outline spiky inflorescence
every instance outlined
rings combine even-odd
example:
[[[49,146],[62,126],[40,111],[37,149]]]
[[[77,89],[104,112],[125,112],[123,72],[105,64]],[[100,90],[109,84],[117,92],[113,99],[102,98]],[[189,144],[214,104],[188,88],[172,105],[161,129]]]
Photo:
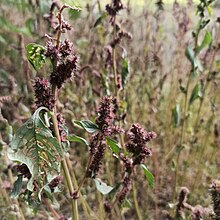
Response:
[[[35,80],[34,88],[35,92],[35,103],[37,108],[43,106],[51,110],[54,108],[55,102],[54,96],[52,94],[50,89],[49,82],[47,79],[42,79],[38,77],[36,77]]]
[[[46,49],[45,56],[50,57],[51,60],[53,65],[53,71],[51,74],[50,79],[50,83],[53,85],[57,86],[58,89],[60,89],[65,81],[73,76],[78,70],[79,57],[75,54],[73,49],[73,45],[70,41],[66,40],[65,41],[61,43],[59,47],[52,42],[50,38],[47,43],[47,47]]]
[[[90,154],[93,155],[94,155],[97,150],[97,146],[98,142],[102,140],[102,136],[98,133],[95,133],[90,139],[90,145],[89,143],[90,150]]]
[[[125,132],[122,129],[115,125],[113,125],[113,121],[116,117],[115,112],[114,100],[110,97],[105,96],[102,100],[99,106],[96,111],[98,115],[98,116],[96,119],[96,123],[104,136],[109,136],[121,133]]]
[[[128,138],[128,142],[126,145],[127,150],[133,154],[134,165],[143,163],[146,157],[151,156],[152,153],[150,148],[149,148],[145,146],[147,142],[151,141],[151,140],[156,138],[156,136],[157,136],[155,132],[148,132],[138,124],[133,124],[130,129],[127,133]]]
[[[210,190],[212,198],[213,206],[214,214],[212,219],[215,220],[220,220],[220,182],[219,180],[215,180],[210,187]]]
[[[107,4],[106,6],[106,10],[111,17],[115,17],[118,12],[124,8],[123,4],[122,4],[121,0],[114,0],[112,4],[113,5]]]
[[[88,176],[86,177],[95,177],[99,171],[101,167],[103,158],[104,157],[104,153],[106,148],[106,144],[103,142],[99,142],[99,144],[96,151],[94,155],[91,163],[88,170],[86,175]]]
[[[121,205],[124,201],[128,193],[130,192],[131,188],[131,184],[132,182],[130,176],[125,176],[125,177],[122,184],[122,189],[118,192],[116,196],[117,196],[119,202]]]
[[[56,85],[59,90],[67,79],[70,79],[77,70],[78,68],[78,57],[74,55],[73,56],[69,56],[65,61],[59,64],[58,65],[54,72],[51,75],[50,81],[52,85]]]
[[[121,160],[123,161],[125,169],[125,173],[126,172],[130,174],[132,173],[134,167],[132,158],[130,158],[127,156],[126,156],[122,153],[119,155]]]
[[[176,210],[176,218],[181,218],[183,216],[185,205],[187,201],[187,197],[189,193],[189,189],[185,187],[181,187],[180,193],[179,194],[179,198]]]
[[[117,35],[114,39],[110,44],[110,45],[113,49],[117,44],[119,44],[123,38],[127,38],[129,40],[133,39],[132,38],[132,37],[131,33],[124,31],[121,30],[118,34],[117,32]]]

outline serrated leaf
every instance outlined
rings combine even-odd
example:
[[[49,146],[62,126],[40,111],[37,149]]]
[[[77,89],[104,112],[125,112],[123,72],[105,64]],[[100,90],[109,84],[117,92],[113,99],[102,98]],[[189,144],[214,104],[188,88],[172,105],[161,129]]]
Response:
[[[196,54],[200,53],[202,49],[203,49],[207,46],[212,42],[212,36],[210,32],[208,31],[206,31],[204,38],[201,44],[201,45],[196,48]]]
[[[16,132],[9,146],[8,152],[8,156],[10,160],[15,161],[26,164],[31,174],[31,177],[28,182],[27,187],[29,191],[33,192],[33,181],[36,180],[40,191],[40,189],[47,183],[47,175],[55,173],[59,173],[60,164],[60,160],[62,153],[60,146],[56,138],[52,134],[49,128],[45,125],[43,114],[49,110],[44,107],[39,107],[35,112],[30,119],[23,124]]]
[[[189,105],[190,105],[197,99],[202,97],[202,87],[200,83],[196,84],[196,85],[193,90],[189,100]]]
[[[120,153],[121,149],[121,148],[120,144],[116,141],[108,137],[106,139],[107,146],[108,144],[111,149],[113,153],[118,154]]]
[[[95,178],[94,180],[97,190],[103,194],[104,195],[105,195],[109,193],[113,190],[113,187],[109,186],[105,183],[100,180],[99,178]]]
[[[79,136],[73,134],[69,134],[71,135],[67,136],[67,140],[69,140],[71,142],[75,142],[82,143],[88,146],[89,146],[89,143],[83,138]]]
[[[40,69],[45,62],[46,58],[44,55],[44,53],[46,49],[42,46],[34,43],[31,43],[26,46],[26,55],[28,60],[34,68],[36,70]]]
[[[140,164],[140,165],[144,171],[144,173],[150,187],[153,188],[154,186],[154,176],[153,175],[144,164]]]
[[[74,121],[74,123],[83,128],[88,132],[91,133],[98,132],[99,130],[98,126],[94,123],[89,120],[82,120],[80,121]]]
[[[180,109],[180,105],[178,104],[176,104],[175,108],[172,109],[172,115],[175,127],[176,125],[177,127],[180,123],[181,116]]]
[[[20,174],[15,182],[14,181],[13,189],[10,195],[12,198],[16,198],[20,193],[22,188],[22,184],[23,176],[21,175]]]
[[[94,25],[94,27],[96,27],[100,24],[102,23],[103,19],[104,19],[109,15],[105,12],[99,17],[98,18],[95,22]]]
[[[124,89],[127,82],[127,78],[129,74],[130,70],[130,66],[129,62],[127,58],[127,54],[125,50],[124,48],[122,56],[122,75],[121,73],[122,81],[122,86]]]

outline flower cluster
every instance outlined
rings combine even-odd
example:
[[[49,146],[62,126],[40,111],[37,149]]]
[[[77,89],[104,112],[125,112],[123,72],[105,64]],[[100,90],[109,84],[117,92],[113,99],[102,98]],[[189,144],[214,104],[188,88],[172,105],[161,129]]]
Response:
[[[130,177],[128,176],[126,176],[123,181],[122,185],[122,189],[117,193],[117,197],[120,204],[122,204],[123,203],[125,199],[127,194],[129,193],[131,189],[131,185],[132,181]]]
[[[50,38],[47,43],[47,47],[46,49],[45,56],[50,58],[52,62],[53,66],[53,71],[50,77],[50,82],[52,85],[56,85],[58,89],[60,89],[65,81],[70,78],[72,77],[72,75],[78,71],[78,66],[79,58],[74,52],[73,48],[73,44],[67,40],[61,43],[59,47],[52,42]]]
[[[52,110],[55,104],[55,99],[50,90],[50,88],[49,81],[46,79],[42,79],[38,77],[36,77],[35,80],[34,88],[35,94],[35,103],[37,108],[41,106],[47,107],[50,110]]]
[[[78,69],[78,56],[74,55],[73,56],[69,56],[62,62],[58,64],[56,68],[51,75],[50,81],[52,85],[56,85],[58,89],[60,89],[65,81],[70,78],[72,77],[73,73],[75,73]]]
[[[117,197],[120,204],[122,204],[131,189],[132,175],[134,171],[135,166],[144,163],[145,159],[152,154],[151,149],[145,146],[147,142],[151,141],[152,139],[156,138],[156,133],[154,132],[148,132],[138,124],[133,124],[127,133],[128,139],[128,141],[126,145],[125,145],[127,149],[132,155],[131,157],[122,153],[119,156],[124,165],[125,171],[121,190],[117,193]]]
[[[210,187],[211,197],[212,195],[213,209],[214,213],[213,220],[215,219],[216,220],[220,219],[220,182],[219,180],[215,180],[215,182],[214,180]]]
[[[87,171],[86,176],[89,177],[95,177],[99,171],[101,167],[106,147],[106,146],[105,142],[99,142],[99,144],[95,153],[93,157],[93,159],[91,165],[90,165],[88,170]]]
[[[86,175],[88,176],[86,177],[95,177],[100,169],[104,155],[105,150],[106,148],[105,137],[112,136],[124,132],[123,129],[119,128],[118,126],[114,125],[114,121],[116,118],[117,108],[118,108],[117,104],[117,100],[107,96],[102,99],[100,104],[96,111],[97,115],[96,120],[96,124],[98,125],[100,132],[95,133],[91,138],[90,143],[90,155],[92,159]]]
[[[125,132],[123,131],[124,130],[115,125],[113,125],[113,122],[116,118],[116,112],[117,110],[115,109],[116,105],[115,104],[115,100],[110,97],[105,96],[102,100],[99,107],[97,108],[96,112],[98,115],[98,117],[96,119],[96,123],[104,136],[110,136]]]
[[[120,43],[123,38],[127,38],[129,40],[133,39],[132,38],[132,37],[131,33],[127,32],[123,30],[122,30],[118,33],[117,34],[117,35],[114,40],[110,43],[110,45],[113,49],[117,44],[121,44]]]
[[[106,9],[107,13],[111,16],[111,22],[113,22],[113,19],[114,21],[116,15],[120,10],[124,9],[124,7],[121,1],[122,0],[113,0],[113,1],[112,5],[108,4],[106,5]]]
[[[127,134],[128,138],[128,142],[126,145],[127,150],[133,154],[134,165],[143,163],[144,162],[146,157],[151,156],[152,153],[150,148],[146,147],[146,143],[157,137],[155,136],[157,136],[155,132],[148,132],[138,124],[133,124]]]

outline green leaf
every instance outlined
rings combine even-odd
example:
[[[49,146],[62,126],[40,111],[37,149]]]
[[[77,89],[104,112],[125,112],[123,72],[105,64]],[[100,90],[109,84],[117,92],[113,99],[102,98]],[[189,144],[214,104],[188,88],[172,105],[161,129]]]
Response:
[[[144,164],[140,164],[141,167],[143,168],[145,176],[148,182],[148,183],[152,189],[154,186],[154,176],[153,175]]]
[[[172,115],[175,127],[176,125],[177,127],[180,123],[181,114],[180,111],[180,105],[178,104],[176,104],[175,108],[172,109]]]
[[[118,154],[120,153],[121,149],[121,148],[120,144],[116,141],[108,137],[106,139],[107,146],[108,144],[111,149],[113,153]]]
[[[95,22],[94,25],[94,27],[96,27],[101,24],[104,19],[108,16],[108,13],[107,12],[103,12],[105,13],[101,13],[103,14],[99,17],[98,18]]]
[[[202,66],[200,61],[198,57],[196,57],[196,55],[192,48],[188,47],[187,47],[185,51],[185,54],[187,58],[190,62],[192,67],[192,76],[195,76],[197,71],[197,69],[201,71],[203,71],[203,66]]]
[[[81,14],[81,11],[79,10],[69,10],[68,13],[69,17],[71,20],[75,20],[79,18]]]
[[[122,79],[122,86],[124,89],[127,82],[127,78],[129,74],[130,70],[130,67],[129,62],[127,58],[127,53],[125,49],[123,50],[122,59],[122,75],[121,73]]]
[[[17,179],[14,183],[13,189],[10,195],[12,198],[16,198],[20,193],[22,188],[22,183],[23,175],[19,175]]]
[[[202,49],[203,49],[207,46],[212,42],[212,36],[210,32],[208,31],[206,31],[204,38],[201,44],[201,45],[196,48],[196,54],[200,53]]]
[[[190,62],[193,68],[194,68],[195,64],[195,55],[193,49],[189,47],[187,47],[185,51],[185,54],[188,59]]]
[[[105,183],[100,180],[99,178],[95,178],[94,180],[97,190],[103,194],[104,195],[105,195],[109,193],[113,190],[113,187],[109,186]]]
[[[212,14],[212,7],[211,6],[207,6],[207,10],[210,17]]]
[[[89,146],[89,143],[83,138],[79,136],[73,134],[69,134],[71,135],[67,136],[67,140],[69,140],[71,142],[75,142],[82,143],[88,146]]]
[[[130,209],[131,207],[132,209],[132,205],[130,200],[126,199],[125,200],[123,204],[123,207],[126,208]]]
[[[220,60],[217,60],[216,63],[217,70],[220,72]]]
[[[8,156],[10,160],[15,161],[26,164],[31,174],[31,177],[27,185],[27,189],[33,193],[33,180],[37,181],[38,186],[39,190],[47,183],[47,178],[48,174],[53,175],[54,173],[59,174],[61,155],[62,157],[62,151],[58,142],[56,138],[52,134],[52,133],[46,124],[44,120],[44,115],[49,110],[44,107],[39,107],[35,112],[30,119],[23,124],[16,132],[9,146],[8,152]],[[39,192],[37,190],[36,194]]]
[[[40,69],[45,62],[46,58],[44,55],[45,49],[43,46],[37,44],[31,43],[26,46],[26,53],[28,61],[29,61],[34,68],[36,70]]]
[[[83,128],[88,132],[91,133],[98,132],[99,130],[98,126],[94,123],[89,120],[85,120],[77,121],[78,120],[74,121],[74,123]]]
[[[193,90],[189,100],[189,105],[190,105],[197,99],[202,97],[202,87],[200,83],[197,83]]]

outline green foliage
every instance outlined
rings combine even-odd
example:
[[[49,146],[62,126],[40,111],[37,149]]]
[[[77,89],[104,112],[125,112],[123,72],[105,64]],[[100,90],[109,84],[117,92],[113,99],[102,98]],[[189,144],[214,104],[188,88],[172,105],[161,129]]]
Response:
[[[44,55],[45,49],[43,46],[37,44],[31,43],[26,46],[26,53],[28,61],[29,61],[35,70],[36,70],[40,69],[45,62],[46,58]]]
[[[189,101],[189,105],[193,105],[191,104],[197,99],[202,97],[202,87],[200,83],[197,83],[194,88],[190,97]]]
[[[176,127],[179,126],[181,117],[180,105],[179,104],[175,104],[177,105],[172,109],[172,115],[174,124]]]
[[[196,49],[196,54],[199,54],[202,50],[203,49],[209,45],[211,44],[212,40],[212,36],[210,32],[208,31],[206,31],[204,38],[201,44],[202,45],[199,45]]]
[[[80,18],[81,12],[80,10],[70,10],[68,11],[69,17],[71,20],[75,20],[79,18]]]
[[[126,208],[130,209],[131,207],[132,209],[132,204],[130,200],[126,199],[125,200],[123,204],[123,207]]]
[[[71,135],[67,136],[67,140],[71,142],[75,142],[82,143],[88,146],[89,146],[89,143],[83,138],[79,136],[73,134],[69,134]]]
[[[127,57],[127,53],[125,49],[123,50],[122,59],[122,74],[121,72],[122,80],[122,87],[124,88],[127,82],[127,80],[130,70],[130,65]]]
[[[22,187],[22,185],[23,175],[19,175],[17,179],[14,183],[13,189],[11,193],[11,197],[14,198],[15,198],[20,194]]]
[[[107,145],[111,148],[112,152],[117,155],[119,154],[122,148],[121,148],[120,144],[116,141],[108,137],[107,136],[106,141]]]
[[[150,187],[153,188],[154,186],[154,176],[153,175],[146,166],[147,165],[141,164],[140,166],[143,170],[147,181]]]
[[[106,18],[107,18],[108,15],[107,12],[103,12],[101,16],[97,18],[97,19],[94,24],[94,27],[96,27],[101,24],[102,24],[102,21]]]
[[[86,130],[87,132],[91,133],[98,132],[99,130],[98,126],[94,123],[89,120],[83,120],[79,121],[75,120],[74,123],[79,126]]]
[[[43,107],[39,107],[35,112],[30,119],[23,124],[16,132],[10,144],[10,147],[8,151],[8,157],[13,161],[19,162],[26,165],[31,173],[31,177],[27,185],[27,189],[32,192],[33,192],[34,187],[32,182],[36,181],[39,189],[38,193],[48,182],[48,176],[51,175],[58,174],[60,167],[60,159],[62,154],[60,146],[57,140],[53,136],[50,130],[45,122],[45,118],[47,118],[47,109]]]
[[[192,67],[191,73],[193,77],[195,77],[199,69],[200,72],[201,70],[202,72],[203,68],[198,57],[195,55],[197,55],[193,50],[191,47],[187,47],[185,51],[185,54],[187,58],[190,62]]]

